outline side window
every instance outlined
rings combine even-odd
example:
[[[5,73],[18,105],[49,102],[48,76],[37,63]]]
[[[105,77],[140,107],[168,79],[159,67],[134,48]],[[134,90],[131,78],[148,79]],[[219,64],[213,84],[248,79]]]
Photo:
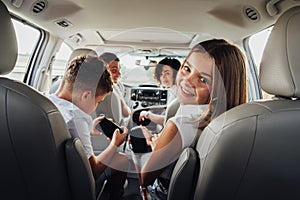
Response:
[[[63,42],[60,47],[59,51],[56,53],[52,66],[52,80],[54,81],[58,78],[62,76],[67,65],[68,59],[70,56],[72,52],[71,48]]]
[[[272,28],[272,27],[269,28],[264,30],[253,35],[249,38],[249,46],[254,62],[254,63],[257,68],[257,72],[259,72],[259,69],[262,56],[265,46],[271,32]],[[262,90],[263,98],[265,99],[273,97]]]
[[[56,53],[52,66],[52,81],[50,89],[50,93],[51,93],[55,92],[58,87],[59,87],[60,81],[64,73],[65,69],[67,65],[68,59],[70,56],[72,51],[70,47],[63,42],[60,47],[59,51]]]
[[[18,55],[16,65],[12,72],[3,76],[7,77],[21,81],[23,81],[25,74],[27,70],[31,55],[32,55],[36,46],[37,45],[40,38],[41,32],[37,29],[33,27],[26,24],[20,22],[14,19],[12,19],[16,34],[18,46]]]

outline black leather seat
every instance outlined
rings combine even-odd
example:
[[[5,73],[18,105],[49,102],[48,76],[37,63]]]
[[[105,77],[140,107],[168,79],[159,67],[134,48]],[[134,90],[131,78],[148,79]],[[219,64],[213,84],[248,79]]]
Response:
[[[1,150],[0,155],[1,159],[0,172],[0,198],[13,200],[26,199],[31,200],[52,199],[75,199],[80,200],[85,199],[96,199],[95,190],[95,185],[90,166],[80,141],[76,139],[71,138],[64,121],[58,109],[46,98],[36,90],[20,82],[5,78],[0,76],[0,142]],[[2,2],[0,2],[0,41],[1,45],[0,52],[0,74],[5,74],[10,72],[14,68],[17,55],[17,46],[15,33],[8,10]]]
[[[300,47],[300,6],[289,10],[282,15],[275,24],[265,49],[260,68],[260,79],[261,87],[267,92],[277,97],[270,100],[247,103],[232,109],[226,112],[211,122],[201,135],[198,141],[196,149],[200,159],[200,172],[192,200],[233,199],[237,200],[282,199],[300,199],[300,153],[300,100],[300,61],[299,57]],[[176,178],[181,171],[175,170],[173,174],[173,186],[180,183]],[[186,182],[182,182],[182,189],[185,189]],[[177,168],[182,169],[179,162]],[[187,177],[191,173],[186,173]]]

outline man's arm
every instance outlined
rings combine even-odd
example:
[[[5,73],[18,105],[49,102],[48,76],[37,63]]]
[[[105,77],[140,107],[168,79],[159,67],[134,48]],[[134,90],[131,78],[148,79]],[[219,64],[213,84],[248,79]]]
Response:
[[[121,102],[122,113],[123,117],[129,117],[131,114],[131,110],[129,106],[126,105],[128,104],[126,104],[124,99],[121,97],[120,96]]]
[[[126,103],[124,99],[124,88],[123,84],[119,81],[115,85],[116,94],[119,96],[121,103],[121,108],[123,117],[129,117],[131,114],[131,110],[130,108]]]

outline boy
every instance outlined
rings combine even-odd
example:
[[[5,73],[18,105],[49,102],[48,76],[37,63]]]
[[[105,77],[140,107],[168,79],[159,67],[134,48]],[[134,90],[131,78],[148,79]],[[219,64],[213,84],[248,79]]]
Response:
[[[62,79],[60,86],[54,94],[46,95],[59,109],[68,127],[70,134],[74,137],[80,138],[89,160],[96,183],[97,194],[106,178],[107,179],[111,189],[110,195],[111,199],[119,199],[122,193],[123,185],[126,178],[127,163],[128,163],[126,156],[116,151],[117,147],[121,145],[125,140],[128,130],[123,126],[124,132],[122,135],[119,130],[115,131],[112,139],[108,147],[100,154],[98,156],[94,155],[91,142],[91,135],[96,134],[101,134],[95,127],[103,118],[103,116],[97,118],[93,121],[90,115],[96,108],[99,103],[113,90],[113,83],[110,75],[106,69],[103,62],[96,57],[82,55],[73,59],[69,64]],[[120,169],[118,171],[114,169]]]

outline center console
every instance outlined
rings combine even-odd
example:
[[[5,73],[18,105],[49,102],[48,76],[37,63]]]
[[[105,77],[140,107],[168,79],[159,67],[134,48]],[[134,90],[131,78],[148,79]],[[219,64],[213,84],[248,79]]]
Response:
[[[125,94],[126,103],[130,106],[132,113],[132,118],[133,126],[139,125],[141,124],[145,126],[149,125],[150,121],[146,120],[142,122],[139,121],[139,118],[140,112],[144,110],[154,112],[152,113],[160,114],[165,111],[167,104],[168,98],[168,94],[169,90],[167,89],[159,88],[155,86],[157,85],[145,85],[133,86],[125,85],[126,96]]]
[[[152,106],[162,106],[162,107],[166,106],[167,102],[168,94],[168,90],[160,88],[142,87],[135,87],[131,88],[131,97],[130,97],[133,104],[132,108],[135,110],[135,109],[151,107]]]

